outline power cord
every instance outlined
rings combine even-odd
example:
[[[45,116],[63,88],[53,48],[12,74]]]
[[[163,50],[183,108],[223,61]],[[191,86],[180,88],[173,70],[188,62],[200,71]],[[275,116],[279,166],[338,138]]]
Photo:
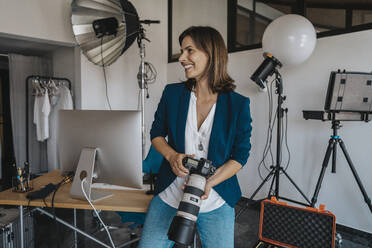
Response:
[[[265,145],[261,160],[258,166],[258,172],[261,179],[261,180],[265,180],[264,179],[261,173],[261,167],[264,166],[267,171],[270,171],[270,169],[266,163],[266,158],[269,153],[271,158],[271,163],[273,166],[274,162],[271,146],[272,142],[272,137],[273,127],[275,123],[276,117],[276,111],[273,120],[273,96],[272,92],[273,84],[274,80],[272,80],[268,86],[267,89],[269,105],[269,116],[267,132]]]
[[[113,248],[115,248],[115,246],[113,242],[112,238],[107,227],[103,221],[100,217],[99,213],[98,212],[91,201],[90,200],[87,195],[84,188],[84,184],[86,181],[86,176],[81,182],[81,188],[84,195],[86,199],[89,203],[93,209],[98,218],[103,226],[108,235],[110,242]]]
[[[264,180],[261,170],[262,166],[269,172],[271,170],[267,164],[266,159],[268,155],[270,155],[271,161],[271,166],[274,165],[274,157],[272,151],[272,143],[273,129],[275,124],[277,120],[277,114],[278,108],[275,112],[273,118],[273,84],[276,80],[274,78],[270,83],[266,82],[267,86],[268,99],[269,103],[269,116],[267,132],[266,141],[264,149],[261,160],[258,166],[258,173],[261,179]],[[291,160],[291,155],[288,143],[288,109],[284,109],[283,114],[285,118],[285,123],[283,118],[281,118],[281,134],[282,132],[281,142],[280,146],[283,147],[283,143],[285,144],[288,156],[288,160],[285,167],[285,172],[288,168]],[[283,149],[281,149],[281,159],[280,163],[282,163],[283,155],[282,157]]]
[[[145,98],[149,98],[149,94],[148,85],[151,84],[155,83],[157,75],[157,72],[153,64],[150,63],[145,61],[144,64],[144,89],[145,89],[147,94]],[[140,65],[139,68],[139,73],[138,71],[137,76],[138,84],[141,91],[142,88],[142,65]],[[140,92],[139,95],[140,97]]]
[[[55,225],[57,228],[57,233],[61,233],[60,224],[57,222],[55,209],[54,204],[54,202],[55,196],[59,188],[63,185],[69,183],[73,180],[74,174],[74,172],[70,172],[67,176],[63,178],[61,182],[59,182],[56,186],[56,188],[53,193],[52,200],[52,205],[51,205],[53,213],[53,217],[55,224]],[[57,247],[60,248],[60,242],[61,244],[60,236],[59,234],[58,236]]]
[[[285,144],[287,149],[288,155],[288,159],[287,164],[284,170],[286,171],[288,169],[290,162],[291,159],[291,155],[290,150],[288,144],[288,112],[286,108],[285,115],[286,120],[285,133]]]
[[[103,54],[103,36],[101,39],[101,53],[102,65],[104,77],[105,87],[106,99],[109,106],[109,109],[112,110],[112,109],[108,95],[108,87],[106,74],[104,61]]]

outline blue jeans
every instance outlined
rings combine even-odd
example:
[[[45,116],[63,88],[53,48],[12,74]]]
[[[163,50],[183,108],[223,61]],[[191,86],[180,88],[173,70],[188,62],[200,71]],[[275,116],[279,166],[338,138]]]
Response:
[[[205,213],[201,213],[198,215],[197,228],[203,248],[230,248],[234,247],[234,223],[235,213],[234,208],[231,207],[226,203],[218,209]],[[145,221],[139,248],[168,248],[173,246],[174,242],[169,240],[167,235],[168,230],[173,218],[177,214],[177,209],[171,207],[161,200],[159,196],[155,196],[150,203]]]

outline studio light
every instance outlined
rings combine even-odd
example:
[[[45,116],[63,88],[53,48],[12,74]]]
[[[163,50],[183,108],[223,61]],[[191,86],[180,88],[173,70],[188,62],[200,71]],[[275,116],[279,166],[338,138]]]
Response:
[[[265,59],[250,78],[261,88],[265,88],[265,82],[269,76],[273,75],[274,71],[279,68],[301,64],[309,58],[315,48],[316,40],[316,33],[312,23],[302,16],[293,14],[284,15],[276,19],[268,25],[263,34],[262,45]]]
[[[116,18],[112,17],[110,18],[108,18],[96,20],[93,21],[93,28],[95,32],[96,36],[96,38],[101,38],[106,35],[112,35],[116,36],[117,34],[118,22]]]
[[[279,69],[282,65],[278,60],[269,53],[264,53],[263,55],[265,59],[260,66],[259,66],[251,77],[251,81],[252,79],[261,89],[265,89],[265,82],[268,77],[273,75],[273,74],[278,66]]]
[[[132,3],[127,0],[72,0],[71,7],[71,21],[74,37],[76,42],[87,59],[94,64],[103,67],[104,76],[106,79],[105,67],[109,66],[115,62],[136,40],[139,48],[140,62],[138,77],[138,81],[141,92],[141,103],[142,155],[145,159],[146,136],[145,125],[145,92],[148,88],[148,83],[155,81],[156,76],[153,72],[150,81],[147,71],[155,72],[155,68],[149,62],[145,62],[145,47],[144,40],[151,42],[147,38],[142,24],[146,24],[161,23],[157,20],[140,20],[136,10]]]
[[[140,21],[136,9],[129,1],[123,0],[104,0],[100,1],[88,0],[73,0],[71,6],[71,20],[72,28],[76,42],[79,46],[82,52],[90,62],[100,66],[108,66],[112,64],[131,46],[138,36],[140,29]]]
[[[295,183],[293,179],[288,174],[281,164],[282,158],[282,132],[283,118],[288,109],[284,109],[282,105],[286,98],[283,94],[283,85],[282,78],[279,72],[278,68],[301,64],[309,58],[315,48],[316,40],[316,33],[312,23],[302,16],[293,14],[289,14],[280,17],[271,22],[265,30],[263,36],[262,43],[265,59],[250,78],[263,90],[266,86],[268,77],[275,74],[275,83],[277,98],[277,104],[276,117],[274,122],[269,124],[272,131],[275,120],[277,125],[276,144],[276,162],[269,168],[271,169],[268,174],[249,199],[250,203],[265,183],[272,179],[271,186],[269,192],[269,197],[274,196],[278,199],[282,199],[303,205],[310,206],[311,202]],[[307,204],[279,196],[279,187],[280,175],[284,175],[304,198]],[[247,203],[246,207],[242,208],[237,215],[237,218],[245,210],[249,203]],[[273,108],[272,104],[269,108]],[[267,154],[265,149],[264,154]],[[268,140],[271,140],[271,136]]]

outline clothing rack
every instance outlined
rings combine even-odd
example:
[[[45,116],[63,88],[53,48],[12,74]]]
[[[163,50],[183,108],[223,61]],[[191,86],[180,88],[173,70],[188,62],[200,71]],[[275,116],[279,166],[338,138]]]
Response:
[[[29,79],[48,80],[64,81],[68,83],[68,87],[70,90],[71,92],[71,85],[72,85],[70,80],[66,78],[53,77],[49,77],[37,75],[31,75],[27,77],[25,82],[26,90],[25,89],[26,95],[26,161],[29,162],[29,132],[28,128],[29,118],[29,113],[28,111],[29,107],[29,103],[28,105],[29,99],[28,84],[30,81],[33,82]]]

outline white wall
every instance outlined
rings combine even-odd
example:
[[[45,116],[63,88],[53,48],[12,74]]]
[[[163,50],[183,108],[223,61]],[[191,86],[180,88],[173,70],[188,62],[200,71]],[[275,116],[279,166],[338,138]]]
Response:
[[[31,0],[33,1],[25,0],[18,0],[14,1],[10,0],[0,0],[0,33],[22,36],[52,41],[58,43],[65,43],[69,44],[73,43],[73,36],[71,35],[70,12],[70,6],[71,0]]]
[[[372,30],[366,31],[319,39],[315,50],[311,58],[300,66],[281,70],[284,86],[284,94],[288,96],[284,106],[289,108],[288,133],[288,141],[291,153],[291,163],[287,171],[307,196],[311,199],[314,190],[331,132],[331,123],[312,120],[303,120],[302,115],[302,110],[323,110],[330,70],[345,69],[351,71],[371,71],[371,62],[372,52],[369,47],[372,40]],[[266,136],[268,108],[267,110],[267,94],[258,91],[256,86],[249,78],[254,71],[262,61],[262,49],[253,50],[230,54],[229,71],[231,75],[236,81],[238,92],[251,98],[251,107],[253,122],[252,151],[248,163],[238,175],[239,180],[244,196],[249,197],[260,183],[257,167],[262,157]],[[317,203],[325,204],[327,209],[332,211],[336,216],[338,223],[372,233],[372,216],[363,198],[339,147],[337,163],[337,174],[331,174],[331,164],[327,170]],[[339,134],[344,141],[361,179],[370,197],[372,197],[372,167],[370,162],[372,158],[371,148],[372,130],[372,123],[354,122],[348,123],[344,122]],[[282,175],[280,195],[292,199],[301,200],[301,197]],[[173,82],[183,78],[182,68],[176,63],[168,64],[168,81]],[[256,199],[267,196],[269,183],[262,189]],[[287,156],[284,150],[284,162]],[[273,148],[275,153],[275,138]]]
[[[81,107],[81,89],[80,84],[81,86],[80,77],[81,77],[80,70],[80,51],[78,48],[70,47],[62,47],[52,52],[53,65],[53,69],[54,77],[66,78],[70,80],[72,84],[73,98],[75,108],[80,109]]]
[[[227,6],[228,8],[227,0],[186,0],[188,1],[180,0],[173,0],[172,13],[172,54],[177,54],[180,52],[178,38],[182,31],[191,26],[203,25],[207,26],[211,26],[215,28],[219,31],[226,42],[227,40]]]

